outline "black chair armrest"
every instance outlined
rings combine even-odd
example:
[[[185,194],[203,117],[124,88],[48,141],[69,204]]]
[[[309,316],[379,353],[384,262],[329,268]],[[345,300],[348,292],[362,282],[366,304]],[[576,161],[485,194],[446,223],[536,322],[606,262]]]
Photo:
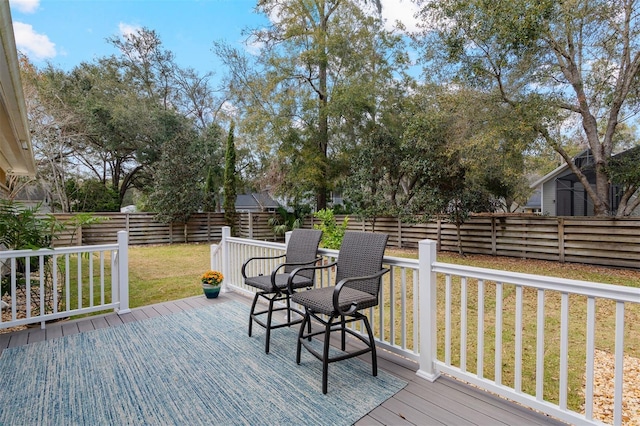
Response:
[[[390,270],[384,267],[383,269],[376,273],[372,275],[366,276],[354,277],[346,278],[342,280],[335,286],[333,294],[333,303],[335,311],[342,315],[350,315],[354,313],[357,309],[357,304],[352,304],[349,310],[345,311],[341,310],[339,302],[339,296],[342,289],[346,284],[355,281],[360,281],[372,279],[379,278]]]
[[[313,270],[324,269],[332,267],[336,265],[338,261],[327,264],[303,267],[297,268],[290,273],[287,283],[289,294],[292,295],[294,294],[294,290],[292,286],[293,278],[300,272],[306,270]],[[314,261],[315,263],[323,258],[319,258]]]
[[[245,271],[248,264],[253,261],[256,260],[266,260],[277,259],[282,258],[286,256],[286,254],[281,254],[283,255],[273,256],[265,256],[253,257],[248,259],[244,262],[242,266],[241,271],[243,278],[247,278]]]
[[[298,266],[313,265],[317,262],[323,258],[319,257],[309,262],[295,262],[281,263],[272,271],[271,276],[272,291],[275,292],[279,290],[276,284],[276,276],[281,268],[288,266]],[[302,268],[297,268],[296,270],[292,271],[292,273],[296,271]],[[287,284],[289,287],[289,280]],[[290,277],[289,279],[291,279],[291,275]]]

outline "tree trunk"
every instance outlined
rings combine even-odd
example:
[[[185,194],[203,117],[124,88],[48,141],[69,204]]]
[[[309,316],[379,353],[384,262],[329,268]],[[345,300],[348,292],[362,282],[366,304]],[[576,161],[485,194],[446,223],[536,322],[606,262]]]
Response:
[[[322,159],[320,179],[317,186],[316,207],[318,211],[327,208],[328,176],[328,163],[327,159],[329,134],[328,127],[328,115],[327,82],[328,78],[327,71],[328,67],[327,50],[327,40],[328,22],[331,12],[327,13],[323,4],[319,7],[320,19],[319,17],[320,29],[320,34],[318,42],[319,56],[319,75],[318,98],[318,146],[320,157]]]

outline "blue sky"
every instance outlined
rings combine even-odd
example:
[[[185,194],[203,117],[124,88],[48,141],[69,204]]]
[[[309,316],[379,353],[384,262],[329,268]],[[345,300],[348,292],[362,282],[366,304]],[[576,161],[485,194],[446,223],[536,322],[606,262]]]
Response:
[[[105,41],[107,37],[117,36],[140,27],[146,27],[157,32],[165,48],[173,52],[177,63],[182,67],[191,67],[202,73],[213,71],[220,77],[224,72],[211,50],[214,40],[223,40],[238,47],[242,46],[242,29],[249,27],[258,27],[268,23],[264,16],[252,13],[257,0],[10,0],[17,47],[37,66],[43,66],[47,61],[67,71],[82,62],[116,53],[115,49]],[[409,24],[416,7],[408,0],[383,0],[383,14],[390,23],[398,19]]]
[[[97,57],[107,56],[117,52],[105,39],[143,26],[157,31],[165,47],[173,52],[179,65],[183,67],[192,67],[201,72],[214,71],[219,64],[211,50],[213,40],[224,40],[231,43],[242,42],[241,30],[248,26],[258,26],[266,23],[265,18],[252,12],[256,0],[20,0],[10,0],[17,47],[39,67],[47,61],[68,71],[83,61],[90,61]]]

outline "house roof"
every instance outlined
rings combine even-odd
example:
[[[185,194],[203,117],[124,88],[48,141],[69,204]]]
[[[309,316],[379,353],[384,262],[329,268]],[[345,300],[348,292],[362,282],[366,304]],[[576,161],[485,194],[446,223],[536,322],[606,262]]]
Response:
[[[531,184],[529,188],[536,188],[543,184],[551,179],[556,177],[564,172],[569,169],[569,166],[566,162],[536,181]],[[590,150],[586,149],[581,152],[572,158],[572,161],[575,161],[575,159],[582,156]]]
[[[538,187],[532,194],[531,196],[524,207],[527,208],[540,208],[542,204],[542,196],[541,191]]]
[[[536,188],[551,179],[554,178],[562,173],[568,169],[569,169],[569,165],[565,163],[531,184],[529,188]]]
[[[31,176],[35,176],[36,169],[29,132],[24,95],[20,76],[19,65],[10,11],[9,2],[3,0],[0,4],[0,169],[7,174]]]
[[[262,193],[256,193],[252,194],[258,202],[259,204],[265,208],[277,208],[280,206],[279,205],[268,193],[264,192]]]
[[[557,177],[569,169],[569,165],[565,163],[531,184],[529,188],[536,188],[548,181],[552,179]],[[611,158],[620,158],[625,157],[631,155],[640,151],[640,146],[636,146],[616,154]],[[572,161],[576,162],[580,157],[584,157],[589,162],[591,155],[590,149],[586,149],[581,152],[572,158]]]
[[[235,205],[236,209],[253,209],[260,208],[260,206],[255,198],[250,194],[240,194],[236,196],[236,201]]]
[[[279,207],[279,204],[274,200],[266,193],[253,193],[249,194],[241,194],[237,195],[235,205],[236,209],[241,210],[260,210],[275,209]]]

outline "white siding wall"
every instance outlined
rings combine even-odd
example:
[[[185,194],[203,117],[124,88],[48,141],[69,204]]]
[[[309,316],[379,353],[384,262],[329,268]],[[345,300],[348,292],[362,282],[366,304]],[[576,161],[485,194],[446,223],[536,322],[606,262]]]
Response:
[[[555,179],[551,179],[543,184],[542,190],[541,203],[541,211],[543,215],[556,216],[556,183]]]

